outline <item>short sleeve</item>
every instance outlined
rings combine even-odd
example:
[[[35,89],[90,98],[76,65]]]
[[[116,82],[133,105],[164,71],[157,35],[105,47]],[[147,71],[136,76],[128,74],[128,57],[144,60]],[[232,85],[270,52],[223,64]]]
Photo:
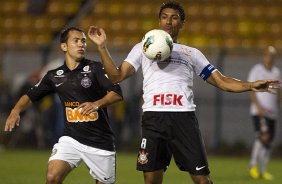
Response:
[[[39,82],[30,89],[28,90],[27,94],[31,100],[33,102],[37,101],[43,98],[43,97],[48,95],[54,93],[54,87],[53,87],[51,79],[49,77],[49,73],[47,73]]]
[[[135,45],[129,53],[125,60],[127,62],[132,65],[135,69],[137,71],[141,65],[142,55],[143,54],[142,51],[141,43],[139,43]]]
[[[194,58],[192,59],[195,73],[201,77],[202,79],[206,81],[213,72],[216,71],[216,68],[212,65],[210,63],[207,59],[202,52],[197,49],[194,49]]]

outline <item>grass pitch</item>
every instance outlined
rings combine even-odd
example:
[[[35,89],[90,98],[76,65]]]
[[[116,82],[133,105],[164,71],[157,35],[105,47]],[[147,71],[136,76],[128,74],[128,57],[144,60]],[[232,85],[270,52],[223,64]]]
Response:
[[[45,177],[47,166],[47,162],[52,149],[43,151],[33,150],[5,150],[0,152],[0,184],[34,184],[45,183]],[[248,158],[226,157],[210,156],[209,160],[212,180],[217,184],[280,184],[282,180],[282,159],[272,159],[268,166],[269,170],[275,177],[274,181],[252,180],[248,175]],[[122,153],[117,154],[117,179],[116,184],[143,184],[143,176],[141,172],[135,170],[136,154],[134,153]],[[164,180],[163,184],[192,184],[192,181],[187,173],[179,171],[173,161],[165,174]],[[94,183],[85,165],[81,164],[78,168],[73,171],[66,179],[64,183],[67,184],[92,184]]]

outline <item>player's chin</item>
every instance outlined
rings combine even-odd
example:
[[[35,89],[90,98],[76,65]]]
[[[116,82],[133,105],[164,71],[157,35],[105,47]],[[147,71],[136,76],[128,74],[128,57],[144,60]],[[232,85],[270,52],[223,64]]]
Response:
[[[78,60],[79,59],[83,59],[85,56],[85,54],[83,53],[81,53],[77,55]]]
[[[84,55],[80,55],[82,56],[78,56],[76,59],[77,62],[79,62],[83,60],[84,59]]]

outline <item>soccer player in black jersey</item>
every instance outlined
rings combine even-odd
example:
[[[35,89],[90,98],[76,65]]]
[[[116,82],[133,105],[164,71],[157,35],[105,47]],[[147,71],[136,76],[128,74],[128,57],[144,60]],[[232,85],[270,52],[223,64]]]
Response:
[[[106,35],[103,29],[95,26],[91,26],[88,32],[90,39],[97,45],[107,74],[112,82],[120,82],[135,74],[138,69],[142,67],[143,77],[143,95],[144,103],[142,108],[144,113],[142,117],[142,138],[137,163],[137,169],[144,172],[144,184],[161,184],[163,179],[163,175],[173,155],[175,161],[180,170],[189,172],[194,183],[199,184],[208,184],[212,183],[204,146],[195,113],[195,105],[193,102],[193,73],[199,75],[204,81],[225,91],[235,92],[256,91],[270,92],[273,88],[278,88],[279,81],[275,80],[261,80],[253,82],[243,82],[233,78],[222,75],[205,57],[198,49],[187,46],[177,42],[179,32],[185,22],[185,15],[183,7],[177,1],[169,1],[161,6],[159,13],[159,27],[170,34],[174,42],[172,52],[170,58],[162,62],[157,62],[146,58],[142,51],[142,46],[139,42],[134,46],[120,67],[116,67],[106,47]]]
[[[106,106],[122,100],[122,92],[120,86],[109,81],[105,74],[101,63],[85,59],[86,39],[84,32],[77,28],[72,27],[62,31],[60,40],[61,44],[61,48],[65,56],[65,60],[63,65],[53,70],[48,71],[46,75],[24,95],[18,101],[6,120],[5,131],[12,131],[17,126],[19,126],[20,118],[20,113],[31,105],[32,103],[41,99],[45,96],[54,93],[58,94],[65,111],[65,123],[63,136],[59,139],[58,143],[54,145],[48,164],[46,184],[61,184],[66,176],[83,161],[86,163],[94,180],[99,184],[107,184],[115,182],[115,160],[116,154],[114,144],[114,137],[108,122]]]

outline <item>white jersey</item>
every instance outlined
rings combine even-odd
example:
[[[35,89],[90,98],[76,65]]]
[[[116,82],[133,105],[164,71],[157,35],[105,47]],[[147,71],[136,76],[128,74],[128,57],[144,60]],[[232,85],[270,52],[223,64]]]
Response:
[[[180,44],[174,42],[171,57],[164,61],[156,61],[146,58],[142,51],[142,44],[138,43],[133,48],[125,60],[127,62],[131,64],[137,72],[141,65],[143,74],[143,97],[144,103],[142,107],[144,112],[147,111],[169,111],[176,112],[195,111],[195,105],[193,99],[194,95],[192,90],[193,84],[193,76],[194,72],[205,80],[208,78],[215,69],[201,52],[197,49]]]
[[[276,119],[278,115],[278,107],[279,103],[278,96],[277,94],[273,94],[266,92],[257,92],[256,95],[257,98],[264,110],[265,116],[274,119]],[[248,81],[252,82],[258,80],[270,79],[279,80],[281,81],[281,75],[280,71],[277,67],[273,66],[271,70],[267,70],[263,65],[264,64],[256,64],[251,70],[248,77]],[[251,103],[250,110],[251,115],[256,115],[258,114],[257,109],[254,103]]]

